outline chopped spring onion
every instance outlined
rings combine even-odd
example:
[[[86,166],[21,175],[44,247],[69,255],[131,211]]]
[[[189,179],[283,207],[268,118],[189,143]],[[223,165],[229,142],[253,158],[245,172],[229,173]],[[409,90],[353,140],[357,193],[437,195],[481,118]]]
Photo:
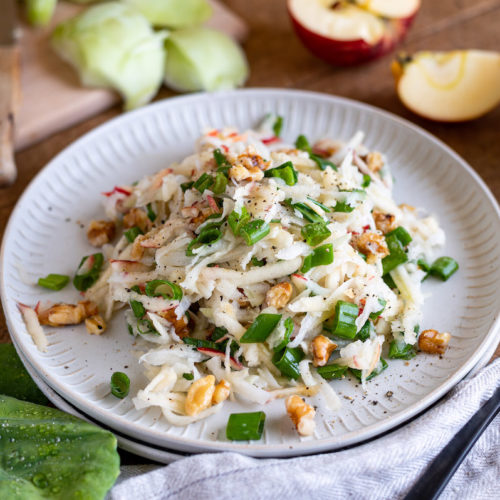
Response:
[[[284,322],[284,326],[285,330],[283,339],[274,349],[275,352],[280,351],[285,348],[288,344],[290,340],[290,338],[294,328],[294,324],[292,318],[286,318]]]
[[[437,259],[432,265],[430,269],[430,274],[439,278],[443,281],[447,280],[458,270],[459,266],[456,260],[450,257],[444,256]]]
[[[297,139],[295,143],[296,148],[304,151],[308,153],[311,160],[315,162],[321,170],[324,170],[328,167],[330,167],[337,171],[337,166],[332,162],[313,153],[309,142],[304,135],[300,135]]]
[[[215,342],[223,337],[228,334],[228,330],[224,327],[216,327],[212,333],[210,337],[211,340]]]
[[[369,316],[370,319],[375,320],[381,315],[384,310],[387,303],[388,302],[384,299],[379,298],[378,301],[381,307],[381,309],[371,313]]]
[[[224,173],[222,172],[217,172],[214,183],[212,187],[212,189],[213,193],[217,194],[221,194],[225,192],[228,183],[228,179]]]
[[[56,291],[58,291],[65,287],[68,283],[70,279],[67,275],[54,274],[50,274],[43,278],[38,278],[38,285],[42,287]]]
[[[291,199],[287,199],[284,204],[286,204],[303,215],[304,218],[310,222],[325,222],[324,218],[318,214],[308,206],[303,203],[298,203],[292,204]]]
[[[407,262],[408,258],[407,254],[404,250],[404,246],[396,234],[388,234],[385,239],[390,253],[382,259],[383,276],[388,273],[397,267],[401,264]]]
[[[301,268],[301,273],[306,273],[311,269],[323,265],[328,265],[333,263],[334,258],[333,245],[331,244],[326,244],[321,246],[314,249],[313,252],[304,258],[303,265]]]
[[[227,175],[229,170],[231,167],[231,163],[227,160],[226,156],[222,153],[220,149],[215,149],[213,152],[213,156],[217,166],[217,172],[220,172],[226,175]]]
[[[304,358],[304,354],[301,348],[297,347],[298,348],[286,348],[282,351],[276,351],[272,359],[273,364],[277,367],[284,376],[291,378],[295,380],[299,378],[300,374],[299,365],[300,361]]]
[[[337,213],[350,213],[354,211],[355,207],[354,207],[350,205],[346,202],[341,201],[337,201],[336,205],[333,207],[333,211]]]
[[[249,222],[250,216],[248,212],[244,206],[243,206],[240,213],[233,211],[228,217],[228,223],[232,231],[235,236],[239,236],[240,234],[241,227]]]
[[[345,373],[347,372],[348,367],[336,364],[331,364],[329,365],[321,366],[317,368],[317,373],[322,377],[327,380],[337,379],[341,379],[345,377]]]
[[[359,310],[356,304],[340,300],[336,303],[334,316],[325,322],[324,326],[331,334],[342,338],[353,339],[357,334],[356,320]]]
[[[401,243],[405,248],[412,240],[411,236],[406,229],[401,226],[400,226],[398,227],[387,234],[386,237],[390,237],[394,235]]]
[[[125,373],[121,372],[114,372],[111,377],[110,385],[111,389],[111,393],[116,397],[120,399],[124,398],[128,395],[130,387],[130,379]]]
[[[217,227],[210,226],[206,226],[197,237],[192,240],[189,244],[186,250],[186,256],[194,256],[193,250],[205,245],[211,245],[215,243],[222,238],[222,234],[221,230]]]
[[[146,284],[145,292],[148,297],[156,297],[160,296],[167,300],[181,300],[183,296],[182,289],[178,285],[166,280],[152,280]]]
[[[309,200],[321,208],[326,212],[330,212],[330,209],[320,202],[310,197],[308,197]]]
[[[389,288],[393,289],[397,289],[397,286],[390,274],[385,274],[382,279]]]
[[[283,316],[280,314],[268,314],[264,313],[257,316],[257,317],[243,335],[240,340],[241,343],[249,343],[264,342],[276,327]]]
[[[134,315],[137,319],[139,319],[143,318],[146,313],[146,311],[142,303],[138,301],[134,300],[130,300],[130,305]]]
[[[156,218],[157,215],[156,214],[153,210],[152,208],[152,204],[150,203],[146,205],[147,211],[147,215],[151,222],[154,222]]]
[[[284,180],[287,185],[292,186],[296,184],[298,180],[298,175],[296,170],[295,170],[291,161],[288,161],[275,168],[269,169],[264,172],[265,177],[275,177]]]
[[[216,342],[203,339],[199,339],[190,337],[185,337],[181,339],[185,344],[190,345],[196,348],[207,348],[212,349],[218,351],[222,351],[221,347],[222,343],[216,343]]]
[[[282,116],[277,116],[272,128],[275,136],[278,137],[280,137],[282,130],[283,125],[283,121],[284,121]]]
[[[422,258],[417,260],[417,264],[420,269],[427,273],[430,271],[431,267],[431,265],[424,259]]]
[[[270,231],[270,226],[263,220],[257,219],[249,222],[240,228],[240,234],[244,239],[247,245],[249,246],[253,245],[268,235]]]
[[[411,359],[416,356],[415,347],[402,341],[397,341],[395,340],[391,342],[389,349],[388,357],[392,359],[402,359],[407,360]]]
[[[85,291],[93,285],[98,280],[101,268],[104,261],[103,253],[97,253],[83,257],[79,265],[75,276],[73,280],[73,283],[76,289],[80,291]]]
[[[301,233],[308,245],[313,246],[313,247],[318,245],[327,238],[331,235],[331,231],[327,227],[326,223],[322,222],[317,223],[311,223],[306,225],[301,229]]]
[[[194,379],[194,377],[193,373],[183,373],[183,378],[190,381]]]
[[[181,183],[180,185],[183,192],[186,192],[187,190],[192,188],[194,184],[194,181],[190,181],[190,182]]]
[[[378,375],[388,367],[388,365],[386,361],[382,358],[380,358],[379,362],[375,368],[365,380],[367,381],[372,379],[373,378]],[[362,378],[362,370],[361,370],[350,368],[350,372],[358,379],[361,380]]]
[[[371,179],[370,175],[366,174],[363,175],[363,180],[361,186],[364,188],[368,188],[371,183]]]
[[[266,263],[266,259],[259,259],[254,256],[254,257],[251,258],[251,262],[253,266],[258,267],[263,267]]]
[[[142,230],[139,227],[135,226],[131,228],[124,232],[124,235],[129,242],[129,243],[133,243],[137,237],[138,236],[143,234]]]
[[[229,417],[226,429],[226,435],[227,439],[234,441],[259,440],[262,436],[266,416],[264,412],[253,412],[251,413],[232,413]]]
[[[370,338],[372,333],[374,332],[374,327],[371,321],[368,320],[359,331],[356,336],[356,340],[360,339],[358,340],[364,341]]]
[[[200,193],[202,193],[207,189],[209,189],[215,182],[214,177],[207,173],[203,173],[193,184],[193,188],[197,189]]]
[[[296,148],[307,152],[310,154],[312,153],[312,150],[308,140],[307,139],[304,135],[299,135],[296,140],[295,143]]]

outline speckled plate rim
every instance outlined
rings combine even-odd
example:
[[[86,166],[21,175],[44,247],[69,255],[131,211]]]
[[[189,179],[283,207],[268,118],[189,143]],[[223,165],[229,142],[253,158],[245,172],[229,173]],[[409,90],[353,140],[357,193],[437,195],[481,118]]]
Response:
[[[387,419],[350,432],[338,437],[294,443],[292,447],[286,443],[267,445],[255,443],[200,442],[199,440],[182,436],[168,435],[173,447],[192,452],[209,451],[237,451],[244,454],[266,457],[279,456],[292,456],[319,452],[352,445],[388,431],[421,412],[444,395],[470,372],[487,350],[491,337],[499,333],[500,315],[498,309],[495,314],[495,318],[483,340],[477,347],[469,359],[444,382],[419,400]],[[477,173],[456,153],[444,143],[423,129],[406,120],[375,107],[346,98],[308,91],[259,88],[217,93],[217,97],[221,99],[237,94],[248,97],[270,97],[279,94],[293,98],[311,98],[324,101],[325,105],[335,103],[354,108],[361,112],[367,111],[393,122],[432,143],[452,159],[461,168],[467,173],[480,189],[489,203],[491,214],[500,222],[500,207],[487,186]],[[63,150],[45,167],[32,180],[19,200],[9,220],[4,236],[0,253],[0,289],[6,317],[12,324],[11,311],[6,308],[6,285],[3,273],[5,244],[13,230],[12,223],[21,206],[30,194],[30,190],[42,174],[73,148],[81,147],[87,142],[107,130],[117,126],[120,121],[132,120],[144,113],[149,113],[153,107],[162,107],[181,100],[186,104],[194,104],[197,100],[210,98],[210,94],[200,93],[187,96],[181,96],[151,104],[143,108],[115,118],[101,125],[85,135]],[[77,407],[108,425],[118,428],[122,432],[131,436],[137,436],[137,428],[128,420],[115,415],[110,415],[100,407],[91,404],[80,395],[65,394],[68,400]],[[32,363],[34,368],[44,381],[56,390],[63,391],[58,380],[44,369],[43,364],[28,354],[26,356]],[[144,440],[153,442],[154,436],[143,436]],[[18,333],[11,330],[14,336]]]

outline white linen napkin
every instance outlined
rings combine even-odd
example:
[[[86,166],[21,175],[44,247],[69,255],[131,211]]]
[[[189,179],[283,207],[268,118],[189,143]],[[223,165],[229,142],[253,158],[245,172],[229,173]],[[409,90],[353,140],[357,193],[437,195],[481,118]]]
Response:
[[[500,381],[500,358],[470,379],[460,383],[444,400],[423,415],[402,428],[366,444],[342,451],[313,456],[289,459],[254,459],[234,453],[204,454],[190,456],[165,467],[159,467],[143,474],[144,468],[122,467],[122,477],[110,492],[111,500],[201,499],[207,500],[264,499],[275,500],[283,498],[294,499],[393,499],[402,498],[421,476],[430,462],[468,420],[492,395]],[[441,499],[498,499],[500,488],[500,414],[490,425],[480,438],[446,488]]]

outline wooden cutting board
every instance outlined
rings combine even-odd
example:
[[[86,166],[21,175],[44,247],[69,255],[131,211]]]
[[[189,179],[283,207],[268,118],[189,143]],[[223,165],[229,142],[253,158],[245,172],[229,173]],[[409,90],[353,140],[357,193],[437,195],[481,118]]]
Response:
[[[56,132],[62,130],[88,118],[116,104],[120,99],[117,94],[109,90],[84,88],[80,85],[76,72],[56,55],[50,47],[49,37],[53,27],[63,20],[73,16],[83,9],[79,5],[61,2],[49,27],[41,29],[23,26],[21,42],[21,58],[22,102],[16,120],[15,143],[16,150],[20,150],[41,140]],[[209,0],[213,7],[213,16],[205,25],[221,30],[240,42],[244,41],[248,32],[247,26],[244,21],[222,4],[215,0]]]

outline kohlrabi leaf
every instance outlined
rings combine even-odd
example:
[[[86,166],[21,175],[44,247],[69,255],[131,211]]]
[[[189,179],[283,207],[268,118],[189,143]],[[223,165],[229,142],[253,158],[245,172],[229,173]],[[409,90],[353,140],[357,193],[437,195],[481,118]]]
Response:
[[[43,26],[49,23],[53,15],[57,2],[57,0],[26,0],[26,14],[28,22],[33,25],[38,26]]]
[[[136,8],[155,26],[162,26],[172,28],[183,28],[198,25],[209,19],[212,13],[212,9],[209,3],[205,0],[122,0],[126,3]]]
[[[166,33],[154,31],[147,20],[135,9],[118,2],[110,2],[89,7],[81,14],[58,25],[52,36],[52,44],[57,53],[76,68],[84,85],[102,87],[109,87],[116,90],[125,98],[125,109],[132,109],[148,102],[156,93],[161,83],[163,73],[165,56],[163,42]]]
[[[39,404],[47,404],[48,400],[32,379],[24,367],[13,345],[11,344],[0,344],[0,394],[10,396],[22,400],[28,401]]]
[[[170,33],[165,43],[167,51],[165,69],[165,81],[166,85],[178,91],[221,90],[234,88],[243,84],[248,76],[248,65],[241,47],[225,34],[209,28],[188,28]]]
[[[24,402],[4,396],[0,396],[0,498],[12,500],[65,500],[69,499],[102,500],[119,475],[119,456],[116,450],[116,439],[112,433],[55,409]]]

